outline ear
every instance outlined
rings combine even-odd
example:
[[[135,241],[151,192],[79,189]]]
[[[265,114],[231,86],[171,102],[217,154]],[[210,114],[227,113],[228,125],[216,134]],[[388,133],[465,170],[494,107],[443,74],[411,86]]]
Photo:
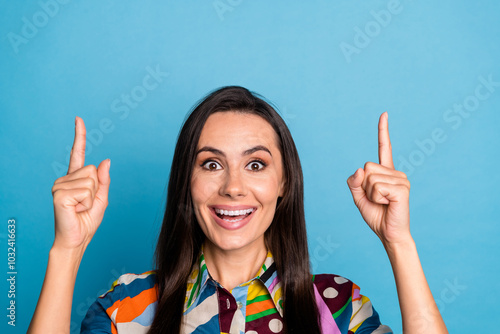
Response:
[[[279,192],[278,196],[281,197],[283,197],[285,189],[286,184],[285,180],[282,180],[282,181],[279,186]]]

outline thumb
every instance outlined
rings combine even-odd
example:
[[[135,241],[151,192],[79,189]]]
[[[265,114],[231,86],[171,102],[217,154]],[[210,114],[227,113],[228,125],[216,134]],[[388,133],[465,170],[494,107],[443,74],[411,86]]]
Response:
[[[98,205],[101,208],[105,209],[108,203],[108,196],[110,181],[110,174],[109,174],[111,162],[109,158],[100,163],[97,169],[98,185],[98,189],[95,197],[95,201],[94,205]]]
[[[364,171],[362,168],[358,168],[354,174],[350,176],[347,180],[347,183],[351,192],[354,201],[356,205],[359,208],[362,203],[362,201],[367,200],[366,197],[366,193],[362,186],[364,178]]]

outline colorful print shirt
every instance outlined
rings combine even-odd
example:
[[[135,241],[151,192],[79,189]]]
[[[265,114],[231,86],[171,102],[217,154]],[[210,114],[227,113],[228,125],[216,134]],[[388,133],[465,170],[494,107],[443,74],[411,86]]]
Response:
[[[284,333],[282,320],[283,314],[282,286],[271,253],[268,253],[265,261],[256,277],[228,291],[210,277],[202,253],[194,266],[187,284],[187,291],[185,299],[181,333],[262,334]],[[155,272],[151,271],[140,275],[126,274],[113,283],[112,288],[97,299],[89,309],[82,323],[81,333],[108,333],[131,334],[147,333],[153,319],[157,302],[156,277]],[[381,334],[392,333],[390,328],[381,324],[378,315],[368,298],[361,295],[358,285],[340,276],[323,274],[312,276],[316,301],[320,315],[322,332],[330,334],[363,334],[368,333]]]

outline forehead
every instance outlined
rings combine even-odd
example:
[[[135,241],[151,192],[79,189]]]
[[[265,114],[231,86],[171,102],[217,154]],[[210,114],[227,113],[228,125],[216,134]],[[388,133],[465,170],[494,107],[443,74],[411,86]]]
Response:
[[[278,150],[277,135],[272,126],[263,118],[254,114],[240,112],[228,111],[226,112],[216,112],[209,116],[202,130],[198,144],[198,148],[208,145],[218,147],[227,147],[244,150],[253,145],[266,145],[271,149]]]

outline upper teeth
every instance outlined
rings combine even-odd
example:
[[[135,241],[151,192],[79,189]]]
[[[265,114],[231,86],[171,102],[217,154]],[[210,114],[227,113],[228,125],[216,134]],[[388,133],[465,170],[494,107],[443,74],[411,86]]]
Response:
[[[242,210],[228,211],[230,210],[215,209],[215,212],[219,214],[231,216],[234,216],[245,215],[252,212],[254,209],[252,208],[250,209]]]

